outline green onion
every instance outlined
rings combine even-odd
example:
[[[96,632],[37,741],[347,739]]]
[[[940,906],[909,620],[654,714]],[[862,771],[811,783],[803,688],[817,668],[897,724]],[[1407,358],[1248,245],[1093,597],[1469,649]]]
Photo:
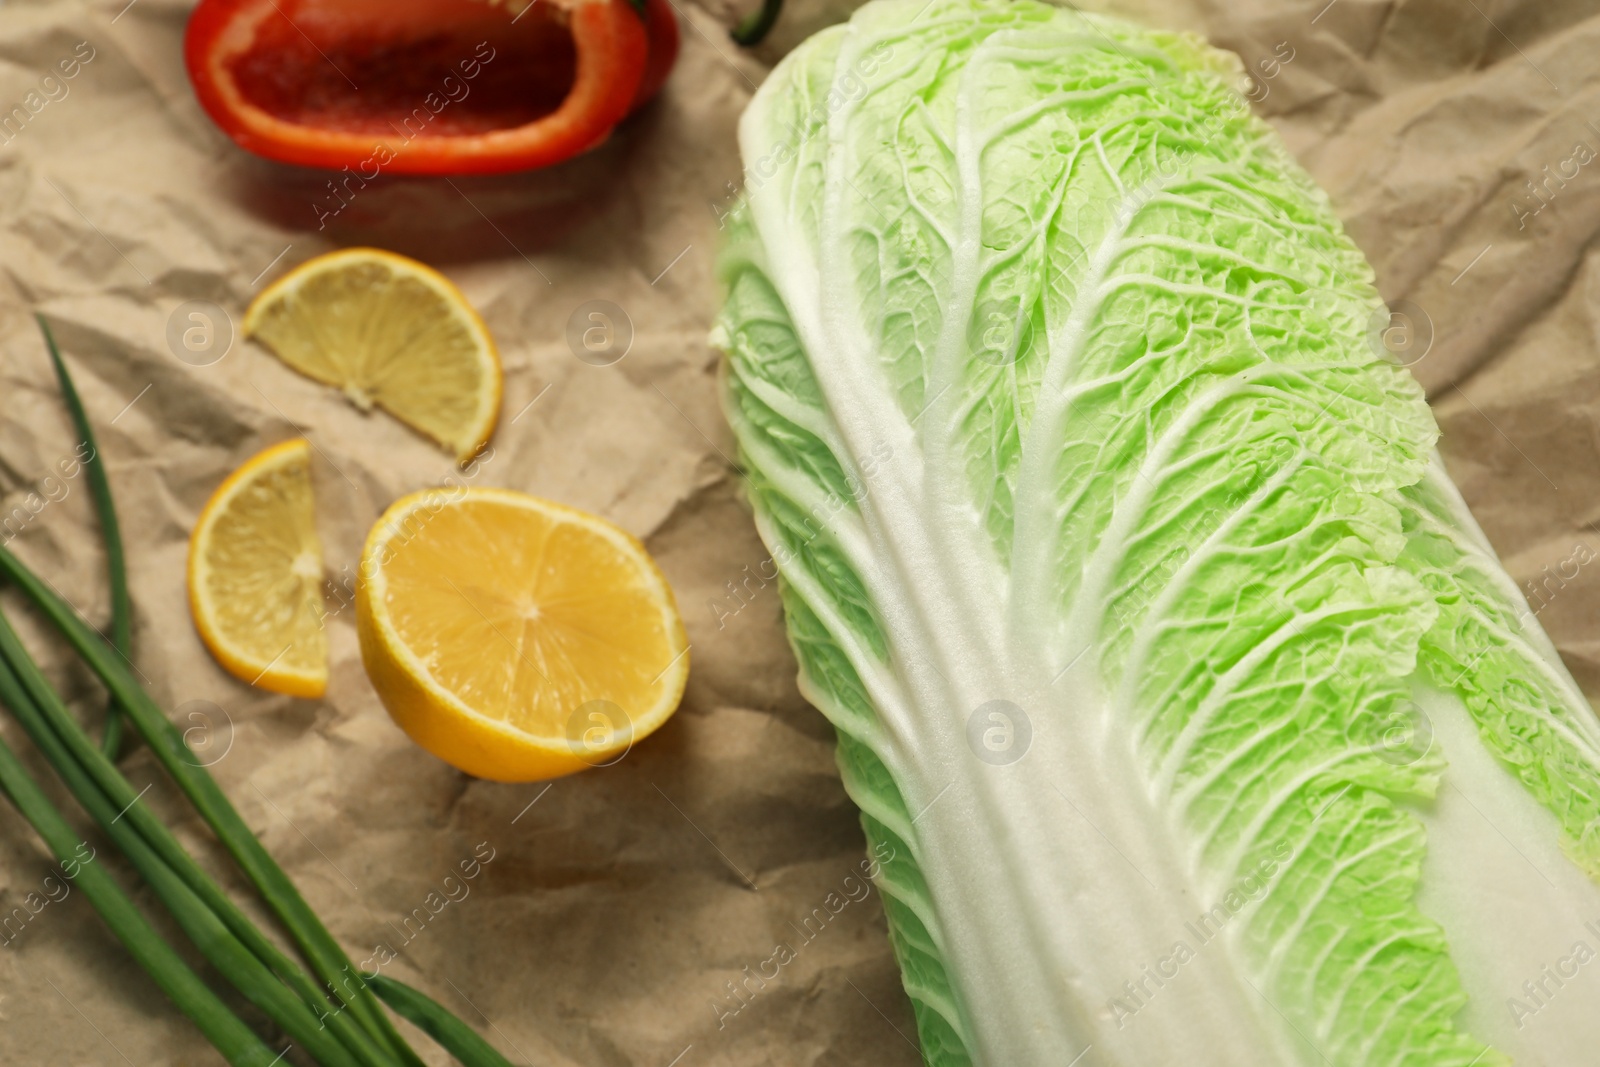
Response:
[[[196,1024],[232,1067],[270,1067],[280,1059],[222,1002],[149,924],[112,877],[93,861],[80,865],[75,882],[111,930],[169,998]],[[34,782],[10,748],[0,741],[0,786],[62,864],[76,861],[80,838]]]
[[[466,1067],[512,1067],[509,1061],[472,1029],[438,1003],[424,994],[396,980],[378,975],[369,979],[372,988],[389,1007],[421,1029]]]
[[[182,734],[141,687],[115,650],[7,548],[0,547],[0,571],[26,595],[64,636],[128,714],[134,726],[290,934],[318,976],[347,1005],[360,1023],[407,1067],[425,1067],[394,1028],[346,955],[229,801],[216,782],[185,743]]]
[[[320,1023],[310,1008],[276,979],[264,964],[231,932],[145,840],[126,816],[138,806],[136,795],[128,812],[121,812],[75,760],[41,712],[31,685],[17,677],[9,624],[0,620],[0,702],[7,704],[74,795],[140,873],[201,953],[251,1001],[268,1014],[290,1037],[328,1067],[361,1067]]]
[[[90,454],[82,463],[102,530],[111,596],[111,643],[125,658],[131,655],[132,610],[127,581],[125,557],[119,523],[106,472],[91,426],[81,400],[47,323],[42,315],[36,315],[55,370],[63,400],[73,422],[81,447],[86,447]],[[115,761],[121,746],[124,722],[114,699],[109,705],[102,744],[107,756]]]
[[[234,964],[211,960],[248,997],[325,1064],[370,1067],[392,1067],[394,1061],[379,1051],[365,1032],[331,1006],[308,975],[272,944],[195,862],[165,826],[138,800],[139,794],[83,732],[25,650],[5,616],[0,611],[0,695],[85,809],[99,822],[155,890],[199,948],[212,959],[211,944]],[[335,1029],[324,1035],[321,1019],[328,1019]],[[276,979],[288,984],[298,996],[291,996]],[[198,934],[189,924],[200,924]]]

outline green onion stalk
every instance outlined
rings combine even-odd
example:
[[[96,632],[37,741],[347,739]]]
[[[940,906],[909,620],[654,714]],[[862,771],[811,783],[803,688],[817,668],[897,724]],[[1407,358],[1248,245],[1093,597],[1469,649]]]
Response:
[[[237,1067],[269,1067],[279,1058],[202,981],[142,915],[110,875],[93,861],[79,867],[75,882],[111,930],[175,1005],[199,1027],[230,1065]],[[0,788],[45,842],[57,860],[64,864],[74,859],[82,840],[34,782],[10,747],[0,740]]]
[[[132,621],[131,599],[127,581],[126,563],[119,523],[103,459],[100,454],[85,409],[46,320],[41,316],[36,316],[50,356],[64,404],[71,418],[79,440],[85,475],[101,527],[111,596],[111,643],[124,658],[131,657]],[[104,753],[115,761],[120,750],[123,733],[123,718],[114,700],[109,704],[102,743]]]

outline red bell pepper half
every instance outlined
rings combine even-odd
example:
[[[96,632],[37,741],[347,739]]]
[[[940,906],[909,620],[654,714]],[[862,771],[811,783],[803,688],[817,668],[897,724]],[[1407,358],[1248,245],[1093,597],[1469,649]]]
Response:
[[[503,172],[551,165],[597,146],[624,117],[659,90],[677,55],[680,31],[668,0],[421,0],[201,0],[188,22],[184,56],[198,100],[211,117],[240,147],[281,162],[363,173],[462,174]]]

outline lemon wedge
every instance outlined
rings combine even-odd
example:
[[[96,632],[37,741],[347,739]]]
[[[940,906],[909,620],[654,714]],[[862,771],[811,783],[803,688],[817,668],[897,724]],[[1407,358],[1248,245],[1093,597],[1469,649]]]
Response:
[[[218,488],[203,509],[191,537],[188,564],[188,591],[194,624],[205,645],[224,668],[243,681],[277,692],[314,699],[324,693],[328,677],[326,636],[322,623],[322,554],[315,530],[309,442],[293,439],[265,449],[243,464]]]
[[[502,782],[549,779],[615,761],[669,718],[681,700],[688,673],[688,642],[672,591],[641,542],[596,516],[514,491],[478,488],[425,491],[401,499],[380,519],[367,539],[357,585],[357,623],[363,662],[379,696],[398,725],[422,747],[466,773]]]
[[[470,459],[486,444],[495,426],[501,401],[502,373],[496,346],[482,319],[452,282],[426,265],[398,254],[370,248],[354,248],[321,255],[299,266],[264,290],[250,305],[242,325],[245,336],[257,339],[292,369],[340,390],[363,412],[378,407],[450,450],[462,463]]]

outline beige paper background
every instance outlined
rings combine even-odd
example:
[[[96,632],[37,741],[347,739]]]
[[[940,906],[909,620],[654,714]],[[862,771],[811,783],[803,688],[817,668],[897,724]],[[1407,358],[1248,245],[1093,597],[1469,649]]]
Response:
[[[314,207],[325,176],[257,161],[234,148],[197,110],[181,67],[182,0],[23,4],[0,7],[0,112],[85,39],[96,56],[0,153],[0,515],[18,505],[72,445],[30,312],[41,308],[54,323],[101,436],[126,530],[137,610],[136,661],[164,706],[212,701],[231,721],[231,745],[213,768],[237,805],[359,962],[479,847],[494,854],[470,889],[413,937],[389,972],[419,985],[483,1030],[515,1061],[560,1067],[908,1066],[919,1061],[876,898],[852,904],[808,945],[790,927],[842,886],[863,854],[858,826],[834,773],[830,727],[799,698],[772,587],[720,626],[712,602],[766,557],[742,506],[713,389],[715,211],[738,177],[734,121],[772,59],[848,10],[848,0],[796,0],[770,43],[751,55],[726,39],[731,4],[683,2],[685,52],[663,97],[597,153],[553,171],[489,179],[379,179],[320,234]],[[476,482],[527,490],[607,515],[644,538],[676,588],[693,644],[693,674],[682,711],[619,765],[542,787],[473,782],[412,747],[389,722],[364,679],[348,611],[332,622],[333,676],[327,700],[307,703],[248,690],[215,668],[191,632],[184,601],[185,534],[212,487],[256,448],[299,432],[313,440],[328,570],[354,565],[361,536],[389,500],[449,475],[448,459],[384,417],[368,417],[243,342],[208,368],[180,363],[165,343],[166,318],[183,300],[211,300],[237,317],[260,284],[312,254],[355,243],[391,248],[433,262],[465,287],[500,341],[508,373],[502,427]],[[1581,169],[1522,230],[1513,203],[1538,206],[1523,183],[1600,140],[1600,16],[1591,4],[1542,0],[1131,1],[1091,5],[1202,32],[1254,65],[1292,48],[1258,106],[1332,195],[1392,301],[1409,300],[1432,322],[1433,348],[1415,368],[1435,399],[1450,468],[1516,578],[1534,580],[1585,543],[1600,549],[1600,337],[1600,160]],[[43,911],[0,957],[0,1063],[206,1064],[220,1062],[74,896]],[[74,481],[13,543],[97,621],[108,607],[87,493]],[[1584,685],[1600,688],[1600,580],[1588,569],[1541,595],[1541,617]],[[594,298],[621,305],[637,332],[628,357],[606,369],[577,361],[564,338],[569,314]],[[0,911],[39,887],[49,864],[8,807],[0,817]],[[719,1028],[726,983],[770,956],[777,941],[799,944],[798,960]],[[181,814],[149,756],[126,759],[130,780],[204,849],[205,833]],[[63,669],[59,679],[91,709],[100,699],[81,672]]]

